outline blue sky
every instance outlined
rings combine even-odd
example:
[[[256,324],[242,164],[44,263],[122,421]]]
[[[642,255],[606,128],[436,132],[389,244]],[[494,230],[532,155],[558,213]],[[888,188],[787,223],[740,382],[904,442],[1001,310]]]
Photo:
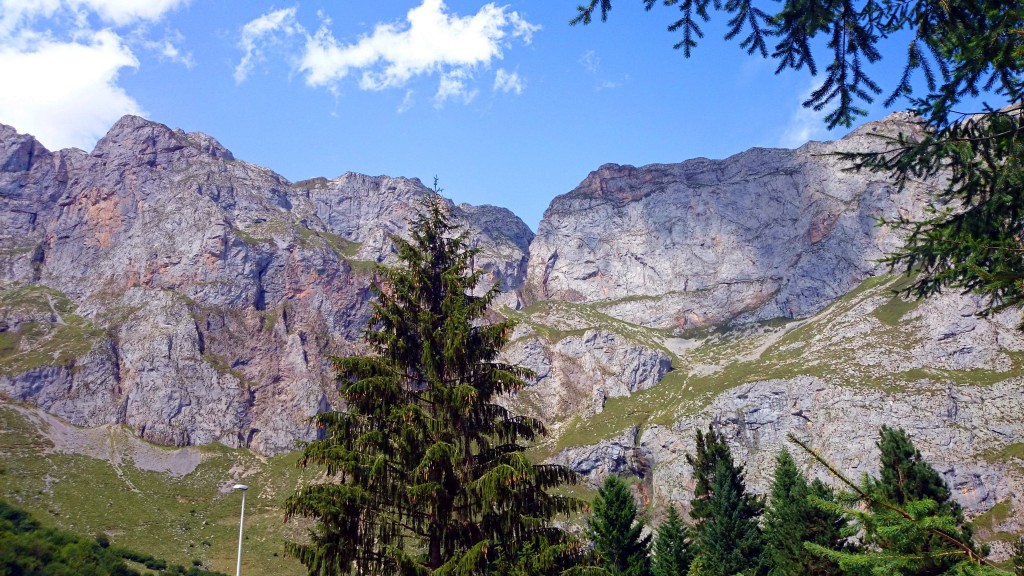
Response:
[[[351,0],[280,2],[225,0],[0,0],[0,122],[35,135],[50,149],[74,146],[88,150],[121,114],[136,113],[169,126],[211,134],[243,160],[263,165],[294,181],[317,176],[335,177],[347,171],[419,178],[429,185],[436,174],[446,194],[457,201],[508,207],[535,229],[551,198],[574,188],[590,171],[607,162],[638,165],[680,161],[695,157],[722,158],[754,146],[796,146],[809,139],[835,139],[843,132],[826,132],[819,116],[799,106],[815,82],[805,71],[774,75],[774,63],[746,55],[736,44],[723,41],[722,17],[706,26],[707,35],[690,60],[671,47],[678,40],[664,29],[676,13],[662,6],[645,13],[639,0],[618,0],[608,22],[569,27],[577,0],[512,0],[490,3],[477,0]],[[902,65],[896,57],[874,68],[884,88]],[[870,120],[887,114],[880,104],[872,108]]]

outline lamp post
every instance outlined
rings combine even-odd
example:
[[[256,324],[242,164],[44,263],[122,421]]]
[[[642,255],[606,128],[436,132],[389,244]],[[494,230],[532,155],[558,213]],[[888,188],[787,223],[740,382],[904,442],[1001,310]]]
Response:
[[[243,536],[244,520],[245,496],[248,486],[243,484],[235,484],[232,489],[242,491],[241,515],[240,520],[239,534],[236,573],[236,576],[241,576],[241,559]]]

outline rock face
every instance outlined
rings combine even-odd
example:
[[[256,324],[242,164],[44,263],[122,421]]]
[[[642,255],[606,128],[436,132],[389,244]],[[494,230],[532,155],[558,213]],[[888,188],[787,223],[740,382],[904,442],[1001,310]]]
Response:
[[[678,164],[636,167],[607,164],[590,174],[574,191],[554,199],[544,216],[530,252],[528,289],[531,298],[595,304],[608,314],[636,324],[679,331],[739,321],[805,317],[847,292],[880,268],[875,262],[899,242],[889,230],[875,225],[878,218],[920,213],[930,185],[913,185],[900,195],[882,174],[843,171],[844,162],[831,154],[867,149],[873,132],[892,133],[913,128],[897,115],[834,143],[810,143],[797,150],[754,149],[720,161],[697,159]]]
[[[218,442],[273,453],[293,448],[295,441],[312,437],[306,419],[333,404],[333,388],[327,356],[351,352],[366,321],[371,266],[392,256],[389,234],[400,233],[428,189],[417,180],[347,174],[333,180],[316,179],[293,184],[266,169],[239,161],[214,139],[204,134],[187,134],[131,115],[118,122],[89,155],[79,150],[47,151],[32,138],[0,125],[0,394],[36,404],[81,426],[126,422],[143,438],[157,443],[182,445]],[[527,249],[533,235],[517,217],[499,207],[453,207],[482,250],[477,264],[507,291],[524,282]]]
[[[496,206],[451,206],[480,252],[474,264],[502,292],[494,312],[520,321],[504,359],[531,368],[537,376],[508,406],[543,419],[553,433],[541,450],[599,483],[609,473],[634,474],[653,507],[688,500],[692,480],[682,455],[692,448],[694,430],[712,424],[725,434],[757,491],[766,491],[775,453],[791,433],[807,439],[852,476],[876,470],[874,443],[881,424],[902,426],[952,486],[956,497],[975,514],[992,509],[990,531],[1017,530],[1024,513],[1024,432],[1020,417],[1024,395],[1024,344],[1013,311],[981,319],[976,298],[951,293],[923,302],[904,302],[891,293],[902,280],[884,274],[876,260],[900,245],[900,236],[874,225],[878,217],[920,216],[938,182],[918,182],[899,192],[883,175],[849,171],[835,154],[877,147],[877,135],[916,130],[908,117],[897,114],[832,143],[810,143],[796,150],[756,149],[719,161],[697,159],[679,164],[636,167],[608,164],[589,175],[578,188],[552,201],[535,237],[519,218]],[[428,189],[418,180],[349,174],[292,183],[264,168],[244,163],[208,135],[183,133],[137,117],[124,117],[90,154],[77,150],[47,151],[32,138],[0,125],[0,395],[40,407],[81,427],[125,423],[142,439],[175,446],[219,442],[271,455],[312,436],[307,417],[336,405],[328,357],[359,351],[374,263],[393,261],[392,233],[400,235]],[[824,473],[790,446],[812,474]]]
[[[699,159],[671,165],[601,166],[572,191],[553,200],[532,243],[524,299],[529,305],[517,316],[535,332],[521,334],[507,356],[538,371],[539,383],[519,395],[520,408],[546,419],[557,430],[552,461],[572,466],[597,487],[607,474],[632,474],[640,480],[641,494],[658,510],[671,500],[687,506],[693,479],[682,455],[693,450],[694,432],[712,425],[727,436],[755,491],[767,491],[777,450],[787,446],[813,475],[828,476],[785,438],[790,432],[810,441],[851,477],[877,472],[876,440],[882,424],[904,427],[951,486],[956,498],[973,514],[1000,506],[1005,516],[993,516],[990,531],[1018,531],[1024,512],[1024,462],[1020,458],[1024,428],[1014,414],[1021,410],[1024,341],[1015,329],[1016,311],[979,319],[980,302],[974,297],[946,294],[921,302],[905,302],[891,293],[902,283],[876,261],[900,245],[901,237],[876,225],[878,217],[920,216],[938,182],[917,182],[898,192],[883,175],[847,171],[835,153],[867,150],[876,143],[875,135],[915,131],[907,116],[897,114],[880,123],[868,124],[837,143],[809,143],[797,150],[752,150],[721,161]],[[582,334],[608,334],[635,355],[616,358],[621,394],[609,394],[596,360],[602,357],[599,345],[577,346]],[[673,368],[651,373],[659,384],[625,390],[642,357],[661,357]]]
[[[742,329],[680,348],[672,357],[678,377],[606,408],[607,413],[633,414],[632,421],[601,413],[567,431],[553,460],[578,470],[595,486],[609,473],[638,476],[655,506],[675,501],[687,509],[693,487],[692,472],[682,456],[694,450],[694,432],[712,426],[727,437],[737,461],[744,463],[751,488],[762,493],[769,489],[776,452],[786,447],[811,475],[834,483],[828,472],[786,439],[790,433],[810,443],[850,478],[878,472],[878,452],[875,446],[881,425],[904,427],[926,458],[944,476],[956,499],[970,511],[978,514],[1004,504],[1008,513],[993,520],[992,531],[1020,532],[1024,470],[1024,422],[1017,416],[1024,407],[1024,375],[1019,364],[1024,342],[1013,327],[1018,319],[1014,311],[987,318],[976,317],[981,303],[974,297],[947,294],[921,303],[907,303],[891,296],[892,282],[871,282],[807,320],[790,323],[781,328]]]
[[[536,374],[529,389],[521,393],[512,406],[528,410],[536,417],[548,422],[555,423],[570,416],[586,417],[601,413],[608,398],[624,397],[654,387],[671,368],[671,360],[667,354],[635,343],[617,334],[603,330],[591,329],[579,335],[570,335],[552,344],[541,336],[531,335],[516,339],[503,354],[503,361],[527,367]]]

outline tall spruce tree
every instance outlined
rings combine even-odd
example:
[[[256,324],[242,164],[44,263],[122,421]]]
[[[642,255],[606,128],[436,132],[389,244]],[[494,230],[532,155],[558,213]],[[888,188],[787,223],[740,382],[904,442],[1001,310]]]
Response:
[[[617,476],[608,476],[599,490],[593,505],[593,515],[589,518],[587,531],[594,544],[594,552],[597,565],[613,576],[650,576],[649,552],[651,535],[643,536],[644,522],[637,517],[636,504],[627,484],[623,479]]]
[[[670,504],[666,518],[659,527],[653,545],[652,572],[653,576],[687,576],[694,554],[690,529],[683,522],[674,505]]]
[[[686,460],[694,469],[695,487],[694,498],[691,502],[691,516],[695,522],[696,557],[693,564],[702,576],[730,576],[756,573],[760,565],[763,548],[763,537],[758,524],[763,508],[759,499],[747,492],[743,472],[734,462],[730,450],[722,437],[709,427],[707,434],[697,431],[696,455],[686,455]]]
[[[299,465],[323,467],[327,480],[298,490],[286,503],[287,515],[315,519],[308,543],[288,543],[286,549],[316,575],[357,574],[477,574],[502,567],[503,573],[550,574],[565,558],[571,545],[565,533],[551,526],[552,516],[580,509],[579,500],[550,494],[547,489],[578,480],[566,467],[532,464],[524,454],[524,443],[545,432],[539,421],[513,414],[493,402],[495,396],[523,388],[528,370],[495,361],[511,332],[512,322],[485,323],[484,314],[497,293],[496,286],[481,297],[471,295],[482,273],[470,271],[475,250],[467,249],[467,235],[452,223],[441,197],[432,193],[411,226],[409,240],[393,236],[400,266],[379,268],[380,282],[372,287],[376,297],[365,336],[371,355],[335,359],[340,394],[347,409],[319,414],[314,420],[324,436],[306,447]],[[526,548],[532,551],[526,563],[521,553]]]
[[[765,543],[764,566],[769,576],[826,576],[842,574],[838,564],[830,558],[812,552],[803,545],[806,541],[835,550],[845,549],[845,539],[841,530],[846,524],[846,519],[836,511],[827,511],[812,503],[812,496],[820,501],[833,502],[834,498],[831,489],[817,480],[811,485],[798,469],[790,453],[783,448],[777,457],[769,503],[764,515],[764,535]]]

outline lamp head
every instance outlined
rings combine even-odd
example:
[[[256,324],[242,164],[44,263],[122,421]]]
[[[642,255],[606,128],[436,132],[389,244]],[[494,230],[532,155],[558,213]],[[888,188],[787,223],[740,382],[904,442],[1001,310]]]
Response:
[[[243,484],[235,484],[232,489],[235,490],[239,490],[244,491],[248,489],[248,486]]]

